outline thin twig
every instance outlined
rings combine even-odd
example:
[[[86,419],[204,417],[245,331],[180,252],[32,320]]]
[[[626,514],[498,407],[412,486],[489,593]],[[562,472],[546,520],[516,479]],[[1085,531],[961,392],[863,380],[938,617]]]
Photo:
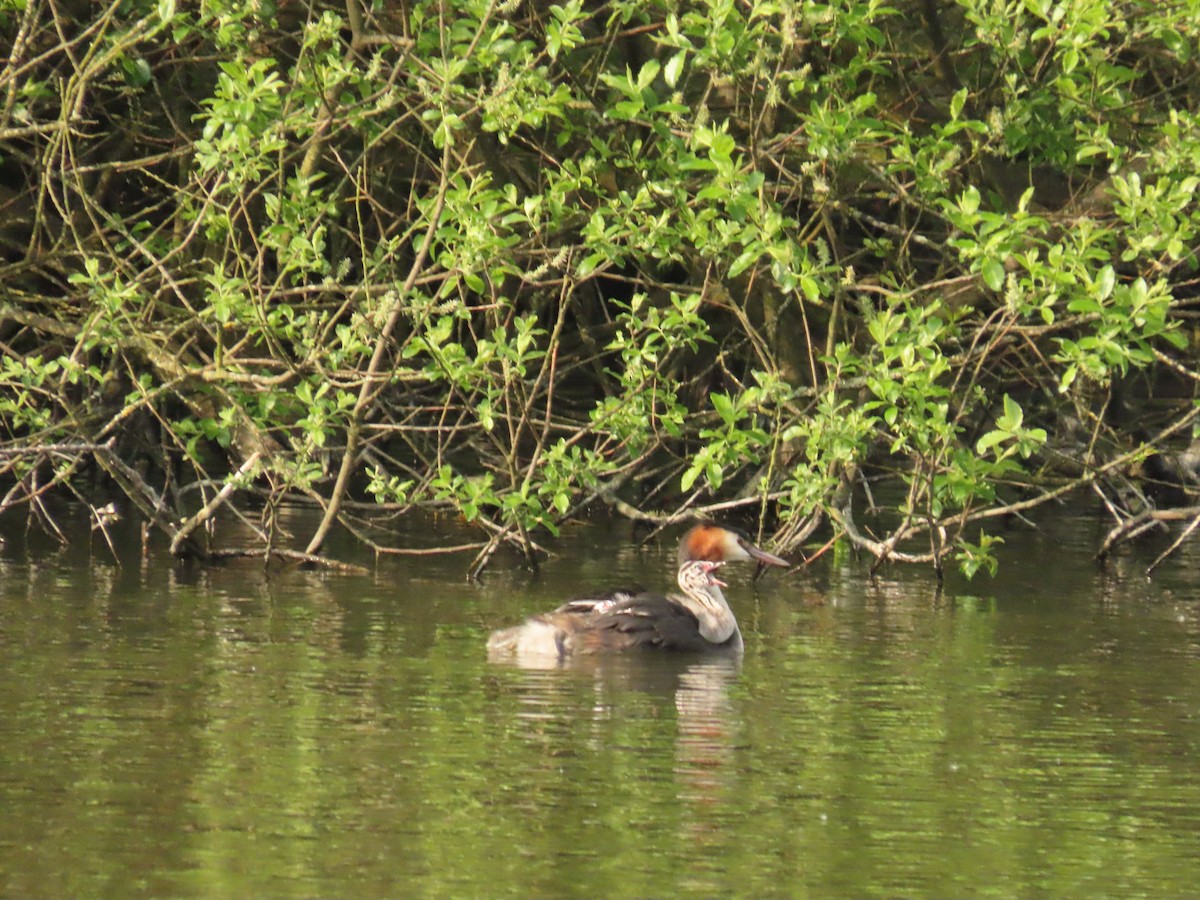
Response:
[[[1159,565],[1177,549],[1181,546],[1184,541],[1200,526],[1200,514],[1197,514],[1176,540],[1161,554],[1154,561],[1146,570],[1145,574],[1148,578]]]

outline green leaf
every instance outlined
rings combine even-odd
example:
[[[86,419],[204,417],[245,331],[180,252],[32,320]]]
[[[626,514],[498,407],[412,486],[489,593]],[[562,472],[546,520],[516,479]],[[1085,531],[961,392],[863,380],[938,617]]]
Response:
[[[637,88],[644,89],[650,86],[657,76],[661,69],[661,65],[656,59],[651,59],[644,63],[637,76]]]
[[[1068,47],[1064,53],[1062,59],[1063,72],[1068,75],[1077,68],[1080,60],[1079,50],[1074,47]]]
[[[689,491],[702,470],[702,467],[694,465],[683,473],[681,480],[681,489],[684,491]]]
[[[809,275],[801,275],[799,278],[799,284],[802,291],[806,298],[811,302],[818,302],[820,299],[820,290],[817,281]]]
[[[981,272],[984,280],[988,287],[995,291],[1000,291],[1003,287],[1005,279],[1005,272],[1003,264],[994,258],[989,258],[984,261],[981,268]]]
[[[681,74],[686,56],[686,50],[679,50],[667,63],[663,72],[665,82],[671,89],[675,87]]]
[[[719,463],[714,460],[708,464],[706,474],[707,480],[714,490],[719,489],[723,483],[724,477],[723,469]]]
[[[581,279],[588,277],[598,267],[600,263],[606,261],[606,255],[598,252],[591,254],[583,259],[577,267],[576,272],[577,277]]]
[[[952,99],[950,105],[950,111],[951,119],[958,119],[964,107],[968,94],[968,89],[965,87],[956,92]]]
[[[959,199],[959,207],[962,212],[972,216],[978,211],[980,203],[980,196],[979,191],[973,186],[969,186],[962,194]]]
[[[1004,411],[1004,421],[1009,431],[1014,431],[1020,428],[1023,420],[1023,411],[1019,404],[1014,400],[1009,395],[1005,394],[1003,399]]]
[[[1010,437],[1006,431],[994,430],[985,434],[979,438],[976,444],[976,450],[977,454],[982,455],[986,454],[988,450],[1004,441]]]
[[[1188,340],[1185,334],[1175,329],[1161,332],[1160,336],[1177,349],[1184,350],[1188,349]]]
[[[615,104],[608,110],[607,114],[611,117],[618,120],[631,120],[636,118],[644,109],[644,104],[640,100],[624,100]]]
[[[732,427],[737,418],[733,402],[727,394],[713,392],[709,395],[713,406],[727,426]]]
[[[731,278],[736,277],[756,262],[761,254],[761,248],[755,244],[743,250],[730,266],[727,275]]]
[[[710,147],[710,157],[715,161],[727,161],[731,159],[732,154],[736,148],[736,141],[732,136],[724,132],[713,132]]]

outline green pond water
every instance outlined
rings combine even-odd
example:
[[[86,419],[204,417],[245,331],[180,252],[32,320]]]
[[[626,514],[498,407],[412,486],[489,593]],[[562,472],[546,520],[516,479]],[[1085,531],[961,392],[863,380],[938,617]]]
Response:
[[[829,553],[809,569],[750,581],[750,570],[723,570],[748,646],[742,664],[652,655],[599,659],[568,669],[528,670],[487,663],[486,633],[592,587],[629,581],[669,588],[676,533],[639,552],[619,522],[570,527],[537,577],[499,555],[481,585],[463,580],[468,557],[383,558],[366,578],[241,562],[209,569],[175,564],[161,552],[140,560],[134,528],[118,533],[126,552],[119,567],[84,522],[62,552],[10,521],[0,555],[0,890],[4,897],[1116,897],[1194,896],[1200,882],[1200,550],[1189,545],[1147,581],[1142,572],[1169,538],[1151,538],[1100,569],[1090,558],[1106,526],[1091,510],[1063,510],[1040,531],[1008,534],[998,578],[938,585],[928,571],[892,566],[871,581],[865,562]],[[423,522],[395,540],[409,546],[464,540],[452,526]],[[312,520],[293,512],[296,534],[308,534]]]

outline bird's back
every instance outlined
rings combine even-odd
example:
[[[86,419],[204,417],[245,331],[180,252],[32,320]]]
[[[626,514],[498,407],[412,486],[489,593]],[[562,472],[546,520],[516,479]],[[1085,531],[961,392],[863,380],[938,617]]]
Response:
[[[582,643],[592,652],[605,649],[627,649],[640,648],[682,651],[701,651],[727,647],[740,642],[740,637],[737,633],[723,644],[716,645],[702,637],[696,615],[673,599],[656,594],[643,594],[615,604],[594,616],[582,637]]]
[[[714,644],[702,637],[696,615],[673,599],[660,595],[623,589],[593,598],[582,598],[565,603],[553,612],[532,617],[520,625],[492,633],[488,642],[488,653],[521,657],[564,657],[573,653],[592,653],[641,649],[658,649],[678,651],[709,651],[715,649],[736,649],[741,647],[741,636],[736,630],[730,639],[721,644]]]

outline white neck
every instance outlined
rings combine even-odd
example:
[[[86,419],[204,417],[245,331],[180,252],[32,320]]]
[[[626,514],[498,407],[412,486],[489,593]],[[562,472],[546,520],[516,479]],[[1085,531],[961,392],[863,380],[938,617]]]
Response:
[[[687,609],[697,616],[700,634],[705,640],[715,644],[723,644],[738,633],[738,626],[732,611],[718,585],[712,584],[702,587],[688,581],[685,577],[686,569],[681,568],[679,575],[679,585],[683,592],[683,596],[679,598]]]

